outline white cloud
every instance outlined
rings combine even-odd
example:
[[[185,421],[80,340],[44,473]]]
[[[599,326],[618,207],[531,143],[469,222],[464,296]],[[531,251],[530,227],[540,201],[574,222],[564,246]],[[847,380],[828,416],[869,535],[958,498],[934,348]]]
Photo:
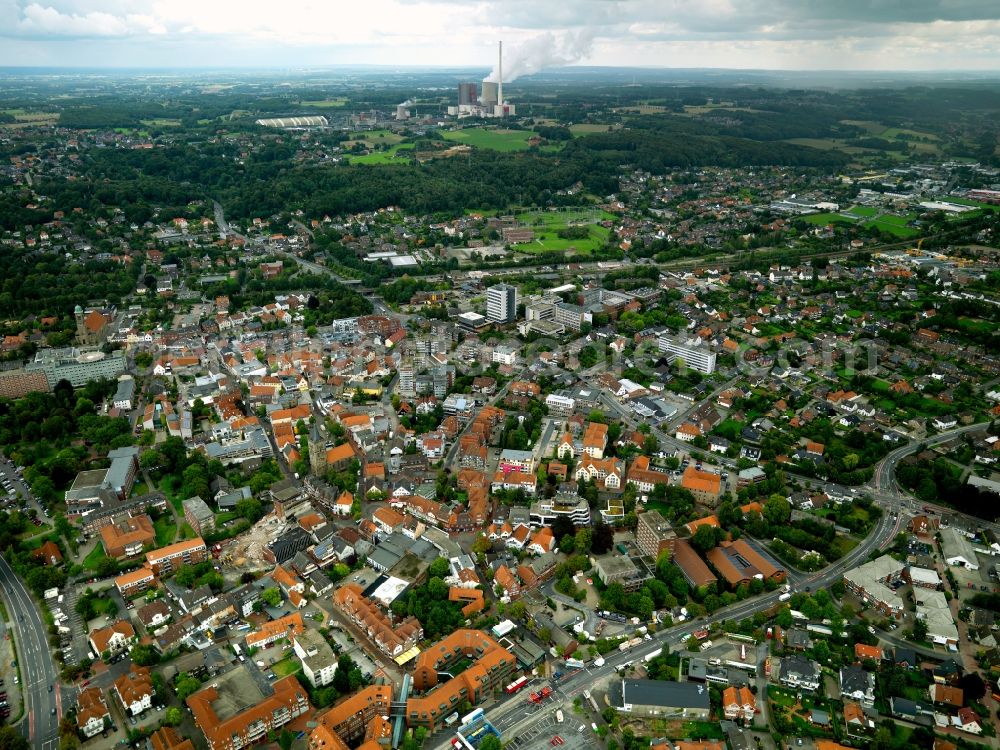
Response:
[[[548,46],[551,53],[542,64],[578,61],[589,64],[703,67],[893,68],[897,69],[996,68],[1000,36],[1000,2],[989,0],[607,0],[310,0],[0,0],[0,38],[22,42],[0,44],[0,64],[24,64],[24,44],[38,45],[37,57],[59,58],[59,44],[74,56],[61,58],[67,64],[86,64],[99,53],[102,61],[115,40],[122,55],[135,55],[134,64],[204,65],[228,59],[232,64],[279,65],[298,54],[310,64],[345,63],[492,65],[496,40],[502,37],[509,48]],[[82,57],[77,53],[90,39],[103,45]]]

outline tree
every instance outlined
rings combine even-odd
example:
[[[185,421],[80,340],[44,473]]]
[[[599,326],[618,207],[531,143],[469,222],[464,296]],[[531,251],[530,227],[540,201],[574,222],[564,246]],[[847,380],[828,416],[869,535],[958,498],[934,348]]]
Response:
[[[238,501],[235,506],[235,511],[239,517],[244,518],[255,524],[263,515],[263,505],[260,500],[251,497],[249,498],[244,498]]]
[[[701,524],[696,530],[690,541],[692,546],[697,550],[703,554],[717,545],[717,540],[716,527],[706,524]]]
[[[268,606],[276,608],[280,606],[282,601],[282,596],[280,590],[275,587],[270,587],[261,592],[261,598]]]
[[[340,694],[345,695],[351,691],[350,673],[355,667],[354,663],[349,655],[345,654],[339,658],[337,669],[334,674],[333,681],[333,686]]]
[[[928,627],[926,621],[922,619],[915,619],[910,634],[911,640],[921,642],[926,640],[928,632]]]
[[[172,706],[166,710],[163,722],[170,726],[177,726],[181,723],[183,716],[180,708]]]
[[[571,555],[575,550],[575,536],[567,534],[560,539],[559,545],[559,549],[563,554]]]
[[[209,497],[210,481],[206,467],[199,464],[192,464],[184,469],[182,476],[182,491],[185,496],[190,497],[196,496]]]
[[[151,666],[159,663],[160,657],[156,649],[151,645],[136,644],[131,650],[130,655],[133,662],[140,666]]]
[[[575,551],[585,554],[589,553],[591,551],[593,540],[593,530],[589,527],[582,527],[576,532],[575,539]]]
[[[492,543],[486,535],[480,533],[472,543],[472,551],[478,555],[488,553],[492,548]]]
[[[966,701],[974,701],[982,699],[985,695],[986,691],[986,686],[982,678],[978,672],[968,672],[959,679],[958,687],[962,689],[964,697]]]
[[[450,567],[447,559],[442,557],[438,557],[431,564],[428,569],[428,576],[444,579],[450,574]]]
[[[591,551],[596,555],[607,553],[612,549],[614,542],[614,533],[611,527],[603,522],[599,522],[594,528],[592,539]]]
[[[487,734],[481,741],[479,745],[480,750],[502,750],[502,745],[500,739],[493,734]]]
[[[184,672],[178,675],[174,683],[174,689],[178,698],[182,703],[188,697],[199,690],[201,686],[201,681],[188,673]]]
[[[764,503],[764,517],[771,525],[782,525],[788,522],[790,518],[791,507],[787,499],[779,495],[771,495]]]

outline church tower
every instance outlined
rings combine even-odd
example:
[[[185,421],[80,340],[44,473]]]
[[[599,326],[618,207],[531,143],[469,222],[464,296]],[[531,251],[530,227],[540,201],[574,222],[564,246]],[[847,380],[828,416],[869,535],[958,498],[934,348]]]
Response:
[[[77,340],[81,342],[85,341],[87,332],[85,324],[85,312],[83,307],[78,304],[74,310],[74,315],[76,323],[76,334]]]
[[[326,445],[327,441],[325,436],[319,428],[318,424],[314,423],[310,429],[309,438],[309,454],[310,470],[313,475],[321,477],[326,473],[327,464],[326,459]]]

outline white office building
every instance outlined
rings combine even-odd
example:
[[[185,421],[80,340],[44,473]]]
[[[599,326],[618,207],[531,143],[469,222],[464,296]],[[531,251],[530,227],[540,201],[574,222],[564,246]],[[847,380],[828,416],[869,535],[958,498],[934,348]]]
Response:
[[[503,324],[512,322],[516,318],[517,304],[517,292],[516,287],[501,283],[488,288],[486,298],[486,316],[489,321]]]
[[[685,365],[703,374],[710,374],[714,371],[716,364],[716,354],[708,349],[700,339],[689,340],[682,343],[671,337],[664,335],[659,338],[658,345],[659,351],[667,355],[668,362],[673,362],[678,359],[682,359]]]

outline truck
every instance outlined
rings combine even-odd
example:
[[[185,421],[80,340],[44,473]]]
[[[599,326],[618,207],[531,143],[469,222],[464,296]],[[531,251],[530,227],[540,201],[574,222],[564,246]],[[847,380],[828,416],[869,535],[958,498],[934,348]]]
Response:
[[[529,700],[533,703],[540,703],[552,694],[552,688],[548,686],[537,692],[533,692],[529,694]]]
[[[791,594],[787,592],[783,592],[778,598],[778,600],[782,602],[790,600]]]
[[[623,555],[627,555],[627,549],[623,543],[616,544],[616,548],[619,553]]]
[[[709,634],[708,629],[703,628],[696,630],[692,633],[692,637],[698,640],[703,640],[707,638]]]
[[[705,651],[712,648],[713,644],[711,640],[707,640],[701,643],[699,647],[701,651]]]
[[[648,663],[657,657],[661,655],[663,651],[662,647],[657,649],[656,649],[648,654],[644,657],[644,661]]]

